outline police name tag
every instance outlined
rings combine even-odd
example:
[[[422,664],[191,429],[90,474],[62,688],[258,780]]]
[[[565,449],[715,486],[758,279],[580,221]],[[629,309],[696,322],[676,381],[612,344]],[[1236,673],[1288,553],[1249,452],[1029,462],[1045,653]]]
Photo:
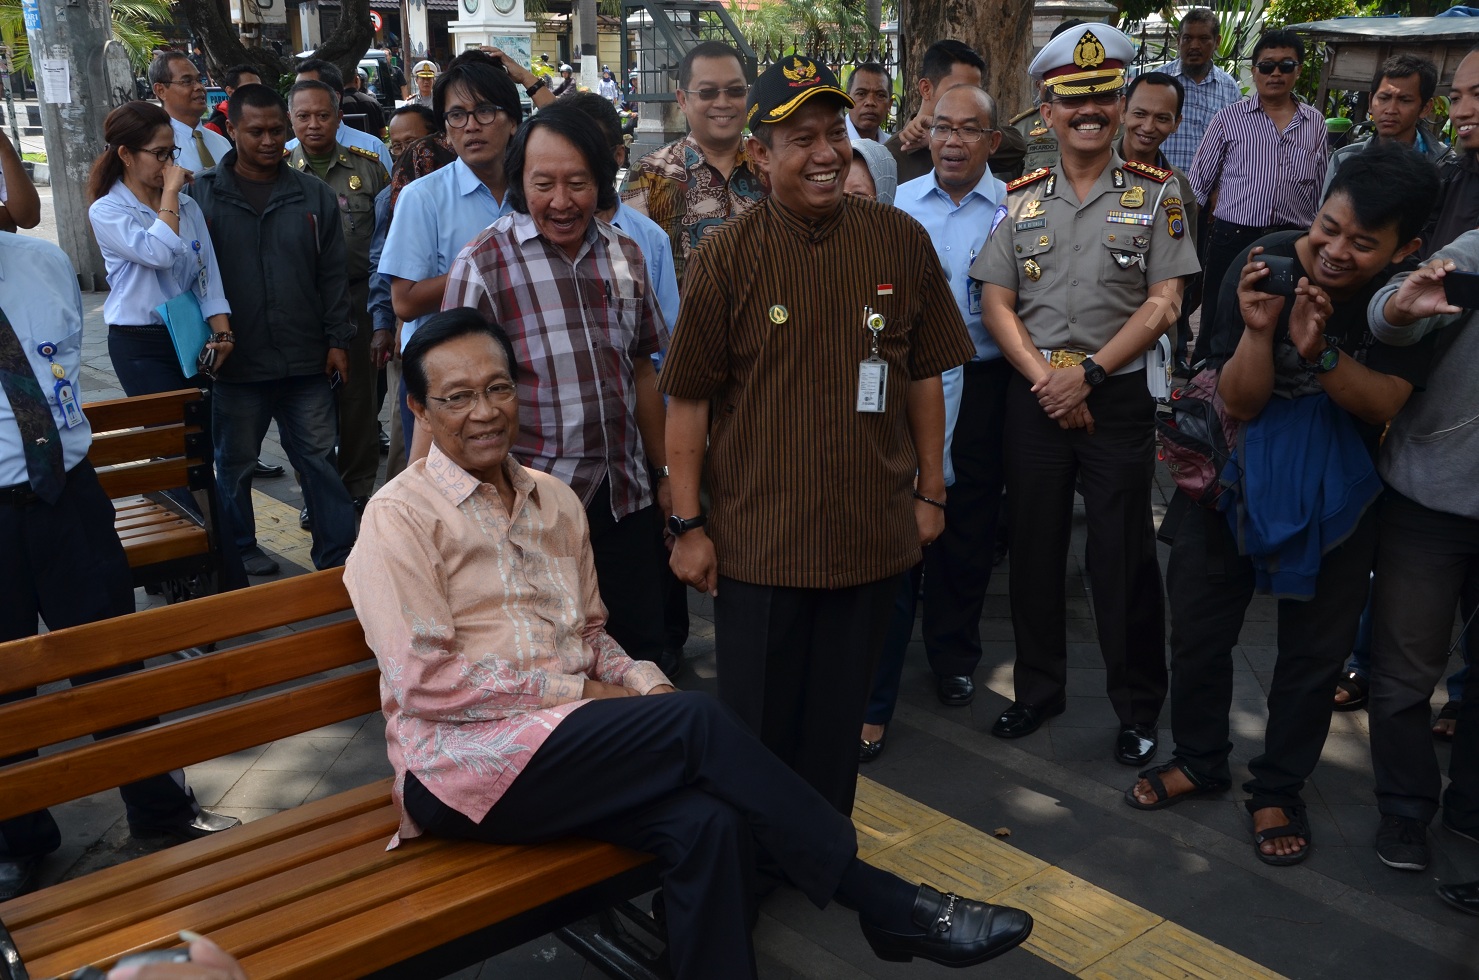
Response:
[[[880,359],[870,358],[860,363],[856,410],[861,413],[883,413],[885,409],[888,363]]]

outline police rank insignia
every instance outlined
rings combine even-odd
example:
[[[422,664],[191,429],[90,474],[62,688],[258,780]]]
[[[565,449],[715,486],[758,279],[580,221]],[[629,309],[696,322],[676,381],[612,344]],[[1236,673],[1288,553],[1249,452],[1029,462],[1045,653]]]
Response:
[[[1031,199],[1022,215],[1027,218],[1036,218],[1041,216],[1045,213],[1038,199]]]
[[[351,175],[348,184],[349,189],[353,191],[361,190],[362,184],[361,178],[357,175]]]
[[[1118,168],[1112,169],[1112,184],[1115,189],[1122,189],[1126,187],[1126,181],[1123,171]]]
[[[1122,194],[1120,198],[1120,203],[1123,208],[1139,208],[1143,206],[1145,201],[1144,188],[1138,185],[1131,187]]]
[[[1166,213],[1168,231],[1174,239],[1181,239],[1185,232],[1184,218],[1181,198],[1169,197],[1162,201],[1162,206]]]
[[[788,318],[788,312],[786,308],[778,303],[770,307],[768,313],[769,319],[777,325],[784,324]]]
[[[1045,135],[1049,130],[1045,127],[1040,126],[1030,130],[1029,135],[1035,137]]]
[[[1024,262],[1023,269],[1024,273],[1030,280],[1035,282],[1041,279],[1042,274],[1042,270],[1039,264],[1033,259],[1029,259]]]

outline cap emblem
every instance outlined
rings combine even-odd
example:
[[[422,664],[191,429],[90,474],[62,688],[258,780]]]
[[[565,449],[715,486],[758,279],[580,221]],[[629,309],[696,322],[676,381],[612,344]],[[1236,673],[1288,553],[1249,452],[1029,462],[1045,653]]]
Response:
[[[804,62],[793,56],[792,66],[782,68],[783,76],[794,85],[807,85],[814,84],[818,81],[816,64],[812,62]]]

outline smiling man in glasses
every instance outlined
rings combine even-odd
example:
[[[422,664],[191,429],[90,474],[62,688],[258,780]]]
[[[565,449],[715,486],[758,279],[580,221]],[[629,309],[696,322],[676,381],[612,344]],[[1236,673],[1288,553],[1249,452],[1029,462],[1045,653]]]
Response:
[[[991,730],[1001,739],[1027,736],[1066,705],[1065,574],[1075,483],[1083,486],[1096,623],[1109,696],[1120,724],[1113,757],[1125,765],[1140,765],[1157,750],[1157,721],[1166,690],[1162,587],[1152,523],[1154,405],[1147,387],[1147,351],[1177,319],[1183,278],[1198,271],[1179,183],[1171,170],[1118,157],[1112,143],[1123,116],[1124,66],[1135,56],[1132,42],[1112,27],[1094,23],[1061,34],[1044,47],[1029,69],[1044,82],[1043,118],[1060,142],[1060,164],[1041,168],[1008,185],[1007,215],[969,272],[982,283],[982,322],[1015,371],[1005,393],[1005,461],[1013,567],[1010,586],[1016,649],[1013,702]]]
[[[1202,318],[1203,329],[1191,358],[1194,365],[1211,351],[1209,326],[1216,323],[1222,283],[1236,256],[1258,238],[1276,231],[1305,229],[1314,221],[1328,161],[1325,121],[1315,108],[1295,97],[1295,88],[1305,55],[1304,40],[1289,30],[1273,30],[1261,35],[1252,52],[1254,93],[1220,110],[1212,119],[1188,173],[1192,192],[1213,220],[1206,245]]]
[[[217,165],[233,147],[224,136],[202,126],[207,104],[206,90],[199,72],[186,54],[176,51],[162,53],[154,58],[149,67],[148,75],[154,94],[170,117],[175,144],[181,148],[178,165],[196,174]]]
[[[621,195],[628,205],[651,218],[670,235],[677,276],[682,283],[686,261],[701,240],[726,221],[743,214],[765,197],[766,191],[741,144],[748,88],[744,66],[736,50],[720,42],[706,41],[690,50],[680,65],[676,100],[689,126],[689,134],[643,157],[633,170],[628,188]]]

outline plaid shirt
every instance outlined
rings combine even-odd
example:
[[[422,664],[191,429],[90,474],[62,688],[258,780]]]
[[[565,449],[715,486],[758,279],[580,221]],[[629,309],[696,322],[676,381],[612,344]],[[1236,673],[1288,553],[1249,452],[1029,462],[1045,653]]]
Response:
[[[1162,69],[1166,73],[1175,76],[1182,82],[1185,92],[1182,120],[1177,130],[1168,137],[1161,148],[1172,166],[1184,172],[1189,172],[1198,147],[1213,117],[1220,109],[1237,101],[1243,97],[1239,84],[1227,73],[1214,65],[1200,83],[1184,74],[1178,58]]]
[[[588,508],[603,480],[609,478],[612,515],[618,520],[650,504],[653,499],[646,458],[637,424],[633,363],[637,357],[648,357],[666,346],[666,333],[638,246],[632,239],[605,222],[593,219],[581,250],[574,260],[542,238],[529,215],[513,213],[498,220],[463,249],[449,270],[443,309],[470,306],[502,325],[511,338],[522,373],[518,379],[520,431],[511,451],[522,464],[562,479]]]

